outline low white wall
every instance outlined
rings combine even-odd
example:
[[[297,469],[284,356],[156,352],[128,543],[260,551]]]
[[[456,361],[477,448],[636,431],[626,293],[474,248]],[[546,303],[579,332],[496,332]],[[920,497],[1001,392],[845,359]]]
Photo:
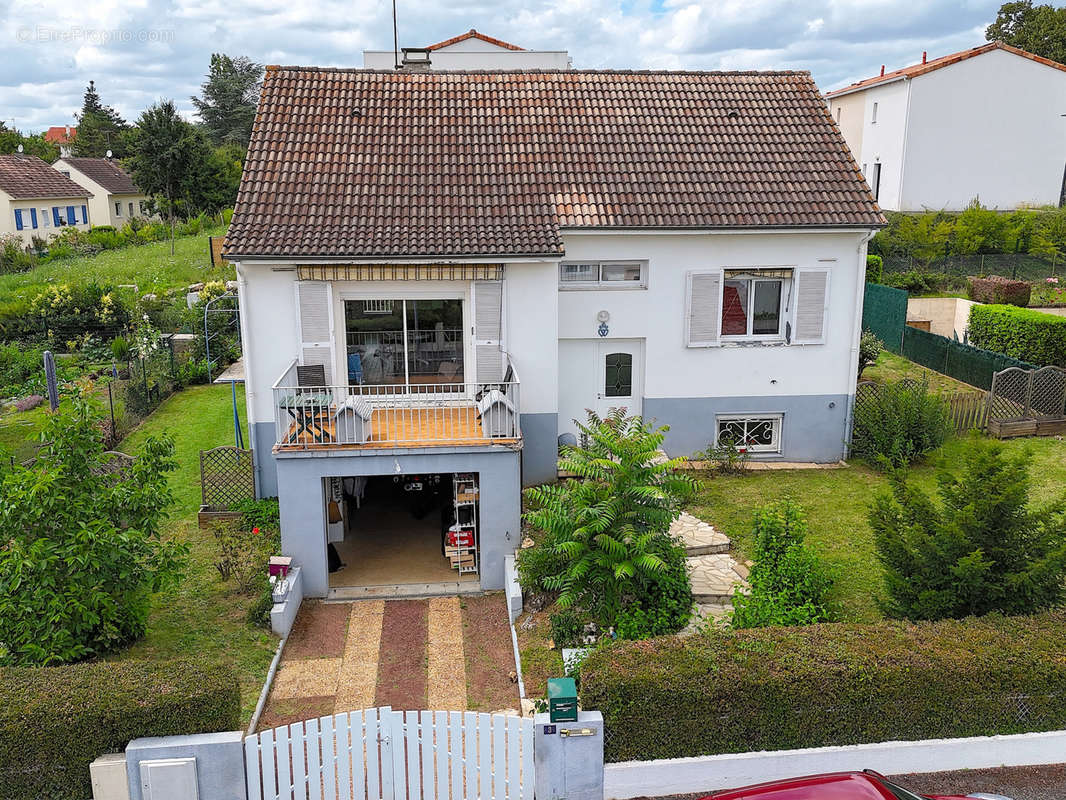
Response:
[[[907,319],[930,320],[930,332],[951,339],[955,334],[961,342],[968,328],[969,312],[975,302],[965,298],[912,298],[908,300]]]
[[[514,623],[523,610],[523,602],[522,591],[519,581],[516,566],[516,558],[514,554],[504,557],[504,583],[510,623]]]
[[[290,589],[285,601],[281,603],[274,603],[270,615],[272,632],[283,638],[288,636],[298,612],[303,598],[303,585],[301,567],[294,567],[289,575]]]
[[[811,774],[872,769],[887,775],[1061,763],[1066,752],[1066,731],[1016,735],[883,743],[795,750],[729,754],[703,757],[609,764],[605,767],[604,797],[618,799],[704,792]]]

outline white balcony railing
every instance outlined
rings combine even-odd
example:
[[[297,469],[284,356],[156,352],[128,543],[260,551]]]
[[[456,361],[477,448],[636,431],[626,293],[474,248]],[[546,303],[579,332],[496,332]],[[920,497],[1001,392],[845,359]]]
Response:
[[[337,446],[369,448],[493,444],[516,442],[521,436],[519,421],[519,379],[505,357],[506,380],[495,382],[398,383],[390,384],[301,385],[295,360],[273,386],[277,448],[282,449],[314,449]]]

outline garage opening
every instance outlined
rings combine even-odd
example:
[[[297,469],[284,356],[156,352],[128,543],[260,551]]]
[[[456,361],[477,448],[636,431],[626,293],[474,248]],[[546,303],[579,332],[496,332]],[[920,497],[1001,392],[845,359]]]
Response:
[[[331,589],[395,589],[395,594],[412,594],[455,591],[456,584],[468,584],[472,590],[479,586],[479,486],[477,473],[429,473],[380,476],[355,476],[327,479],[327,538]]]

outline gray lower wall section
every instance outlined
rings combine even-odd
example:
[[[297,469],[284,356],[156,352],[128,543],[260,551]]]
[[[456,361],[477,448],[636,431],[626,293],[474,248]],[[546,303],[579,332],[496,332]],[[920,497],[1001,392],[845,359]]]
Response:
[[[558,414],[554,413],[527,414],[520,414],[520,421],[523,437],[522,466],[522,485],[531,486],[556,480],[557,476],[558,446]]]
[[[323,477],[430,473],[477,472],[480,480],[480,520],[479,537],[481,586],[485,589],[504,589],[504,556],[514,552],[520,541],[520,452],[500,447],[492,450],[440,451],[430,449],[382,451],[374,454],[351,455],[342,450],[275,456],[281,520],[283,554],[293,557],[294,564],[301,567],[305,597],[325,597],[329,590],[325,533],[326,525]]]
[[[845,456],[850,401],[848,395],[802,395],[778,397],[649,398],[643,400],[643,413],[646,420],[657,425],[670,425],[664,441],[664,449],[671,457],[686,456],[706,448],[714,442],[716,414],[783,413],[781,454],[753,454],[753,458],[775,458],[783,461],[828,463],[838,461]]]
[[[276,440],[275,424],[271,422],[257,423],[252,424],[251,439],[256,470],[256,482],[257,496],[261,498],[278,496],[278,484],[276,463],[272,450]]]
[[[142,800],[146,796],[142,786],[140,763],[154,760],[194,758],[199,800],[242,800],[247,796],[246,789],[242,731],[203,734],[140,738],[130,742],[126,749],[126,762],[130,800]],[[166,786],[152,786],[157,793]]]

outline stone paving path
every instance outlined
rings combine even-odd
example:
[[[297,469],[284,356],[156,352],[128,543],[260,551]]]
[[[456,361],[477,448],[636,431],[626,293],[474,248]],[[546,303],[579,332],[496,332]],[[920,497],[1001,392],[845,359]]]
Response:
[[[671,525],[670,532],[687,549],[686,565],[689,573],[698,617],[723,618],[730,611],[732,595],[745,586],[748,575],[748,567],[736,561],[730,553],[731,543],[729,538],[709,524],[683,511]]]
[[[517,713],[519,702],[517,687],[510,678],[514,668],[505,601],[501,592],[481,595],[441,597],[417,600],[365,600],[348,603],[304,602],[286,646],[259,726],[260,730],[310,718],[383,705],[402,711],[412,709],[506,711]]]

